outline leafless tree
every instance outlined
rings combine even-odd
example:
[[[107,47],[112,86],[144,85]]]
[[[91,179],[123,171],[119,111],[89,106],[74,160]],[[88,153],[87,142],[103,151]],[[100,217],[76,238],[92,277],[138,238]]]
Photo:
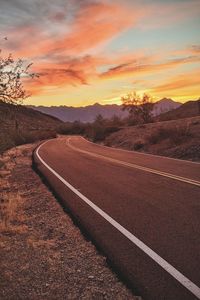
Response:
[[[17,117],[18,105],[22,103],[24,99],[31,95],[24,89],[23,84],[23,80],[33,78],[38,76],[38,74],[30,72],[30,68],[33,63],[27,63],[27,61],[22,59],[14,59],[10,53],[8,56],[3,56],[2,50],[0,48],[0,102],[4,103],[9,104],[7,108],[9,110],[13,117],[14,129],[17,135],[19,132],[19,121]],[[9,39],[5,36],[4,40],[6,41]],[[1,121],[5,122],[5,120],[0,120]],[[12,107],[9,105],[13,105]]]
[[[142,123],[147,123],[152,122],[152,116],[153,104],[151,96],[146,94],[143,94],[143,96],[139,96],[136,92],[133,92],[121,97],[122,105],[123,110],[128,110],[128,111],[130,115],[133,119],[134,120],[135,124]]]
[[[30,66],[33,64],[28,64],[23,60],[22,59],[14,60],[11,54],[10,55],[6,57],[2,57],[2,52],[0,49],[0,100],[6,103],[13,104],[18,104],[22,103],[24,99],[31,95],[26,92],[26,91],[23,86],[22,79],[25,78],[32,78],[36,76],[37,76],[37,74],[31,73],[29,72]]]

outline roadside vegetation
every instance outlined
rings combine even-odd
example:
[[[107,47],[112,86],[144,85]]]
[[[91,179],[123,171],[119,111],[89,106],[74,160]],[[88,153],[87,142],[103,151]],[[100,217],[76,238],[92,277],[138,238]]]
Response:
[[[156,117],[152,116],[153,103],[151,97],[144,94],[141,98],[136,93],[132,93],[122,97],[123,108],[129,111],[128,117],[121,119],[115,115],[112,119],[105,119],[100,115],[98,115],[93,123],[82,123],[78,121],[71,123],[64,123],[59,126],[58,131],[61,134],[67,134],[82,135],[91,141],[101,143],[111,147],[117,147],[129,150],[137,151],[172,157],[197,161],[200,161],[200,126],[199,107],[199,100],[184,104],[183,106],[175,110]],[[186,118],[188,108],[189,106],[189,117],[191,113],[192,118]]]
[[[89,139],[94,142],[99,142],[105,140],[106,137],[110,135],[110,134],[119,130],[123,123],[121,119],[116,116],[115,116],[111,119],[105,119],[100,115],[98,115],[93,123],[82,123],[78,121],[76,121],[72,123],[64,123],[60,125],[58,129],[58,133],[62,134],[66,134],[83,135]]]
[[[139,125],[123,128],[119,131],[110,135],[104,140],[104,144],[111,147],[117,147],[125,149],[158,155],[190,160],[196,161],[200,161],[200,117],[197,117],[166,121],[164,122],[158,122],[147,124]]]
[[[122,128],[129,126],[133,126],[138,124],[142,124],[146,123],[153,122],[153,118],[151,114],[152,113],[153,105],[151,97],[145,94],[141,97],[134,92],[128,94],[122,98],[123,110],[127,110],[129,113],[128,117],[122,119],[115,115],[110,119],[104,119],[101,114],[97,115],[93,123],[82,123],[78,121],[71,123],[65,123],[61,125],[59,129],[59,133],[64,134],[70,134],[83,135],[87,138],[94,142],[99,142],[103,141],[111,134],[118,131]]]
[[[32,64],[22,59],[14,59],[11,54],[8,56],[3,56],[2,50],[0,48],[0,154],[6,150],[15,146],[49,138],[56,136],[56,131],[57,125],[61,123],[60,121],[55,118],[41,114],[30,109],[28,109],[20,105],[26,98],[30,96],[29,92],[24,89],[23,82],[26,80],[30,80],[39,76],[39,75],[30,71],[31,66]]]
[[[40,140],[56,137],[57,130],[58,126],[63,122],[53,117],[45,115],[33,110],[20,105],[16,107],[15,105],[4,103],[0,100],[0,154],[6,150],[19,145],[24,144],[31,143]],[[16,118],[17,120],[17,127],[16,124]]]

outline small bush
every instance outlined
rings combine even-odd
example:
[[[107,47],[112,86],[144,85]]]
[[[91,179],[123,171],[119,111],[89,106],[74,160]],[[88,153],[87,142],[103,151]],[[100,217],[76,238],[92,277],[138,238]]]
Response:
[[[186,141],[189,137],[192,137],[192,135],[189,130],[189,128],[186,124],[186,126],[173,128],[159,128],[158,130],[148,137],[148,142],[151,144],[157,144],[162,141],[168,139],[173,145],[177,145],[182,143]]]
[[[105,140],[110,134],[115,132],[121,129],[119,127],[111,126],[101,126],[93,124],[90,124],[85,130],[85,136],[90,139],[94,142],[97,142]]]
[[[137,151],[137,150],[141,150],[145,145],[142,141],[138,141],[134,143],[133,149]]]
[[[85,124],[82,123],[78,121],[74,121],[76,122],[70,123],[71,122],[63,124],[58,127],[57,132],[61,134],[72,135],[80,135],[84,134],[85,130]]]
[[[3,133],[0,134],[0,153],[2,153],[8,149],[9,149],[16,146],[24,144],[32,143],[37,141],[56,137],[56,131],[54,130],[39,130],[41,129],[35,130],[22,130],[17,131],[14,129],[9,129],[11,130],[7,130],[7,132]]]
[[[5,163],[1,160],[0,161],[0,169],[4,167]]]

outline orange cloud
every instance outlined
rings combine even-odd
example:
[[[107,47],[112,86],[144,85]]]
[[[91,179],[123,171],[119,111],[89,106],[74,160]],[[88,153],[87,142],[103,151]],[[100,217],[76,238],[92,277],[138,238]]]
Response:
[[[44,62],[33,70],[40,75],[38,79],[27,82],[27,85],[32,94],[38,94],[39,92],[46,91],[46,88],[51,86],[55,87],[55,86],[59,87],[72,85],[73,86],[82,85],[86,85],[91,77],[94,77],[96,72],[95,65],[98,61],[96,59],[88,55],[83,57],[74,59],[69,58],[64,61],[60,61],[59,63],[54,63]]]
[[[194,71],[184,75],[179,75],[175,77],[172,78],[167,82],[152,89],[153,92],[158,93],[162,92],[166,92],[166,93],[170,91],[179,90],[187,88],[191,88],[197,86],[200,88],[200,71]]]
[[[111,39],[121,32],[127,29],[135,24],[136,20],[136,15],[135,15],[124,8],[115,4],[110,4],[97,3],[86,6],[77,17],[74,24],[72,26],[71,31],[59,44],[57,48],[58,50],[64,47],[66,48],[66,52],[68,53],[72,51],[73,53],[78,54],[83,51],[96,47],[101,44]]]
[[[117,78],[115,77],[121,78],[136,74],[145,73],[150,73],[154,72],[154,73],[162,71],[166,69],[169,69],[177,66],[180,65],[193,62],[199,62],[200,60],[200,56],[188,56],[190,57],[185,57],[168,60],[166,62],[162,63],[155,63],[155,60],[154,62],[150,64],[138,63],[133,63],[129,62],[121,64],[111,68],[107,71],[101,74],[100,73],[100,78],[106,79],[111,78]],[[152,57],[152,60],[154,60],[154,57]]]
[[[137,11],[134,13],[124,6],[120,6],[119,4],[91,3],[81,7],[79,12],[75,14],[74,19],[71,23],[64,22],[64,15],[60,12],[50,17],[56,18],[56,21],[62,19],[61,27],[62,27],[61,33],[55,35],[54,31],[51,35],[51,28],[40,28],[40,24],[24,25],[19,26],[13,31],[8,34],[10,38],[9,39],[8,47],[15,50],[16,55],[24,57],[30,57],[46,55],[57,52],[67,55],[78,55],[98,46],[107,42],[125,30],[135,25],[140,13]],[[66,28],[65,32],[62,28]]]

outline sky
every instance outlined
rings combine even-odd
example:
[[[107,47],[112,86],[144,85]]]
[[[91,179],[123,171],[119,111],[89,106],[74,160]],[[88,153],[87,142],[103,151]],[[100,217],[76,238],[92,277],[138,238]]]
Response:
[[[93,104],[97,102],[103,104],[120,104],[122,96],[134,91],[140,94],[147,93],[156,101],[164,97],[183,102],[198,99],[200,95],[200,0],[82,0],[0,0],[0,46],[2,57],[11,52],[14,58],[23,58],[26,63],[32,62],[31,71],[38,73],[40,78],[24,79],[24,86],[31,93],[31,97],[25,100],[25,104],[52,106],[64,105],[71,106],[84,106]]]

